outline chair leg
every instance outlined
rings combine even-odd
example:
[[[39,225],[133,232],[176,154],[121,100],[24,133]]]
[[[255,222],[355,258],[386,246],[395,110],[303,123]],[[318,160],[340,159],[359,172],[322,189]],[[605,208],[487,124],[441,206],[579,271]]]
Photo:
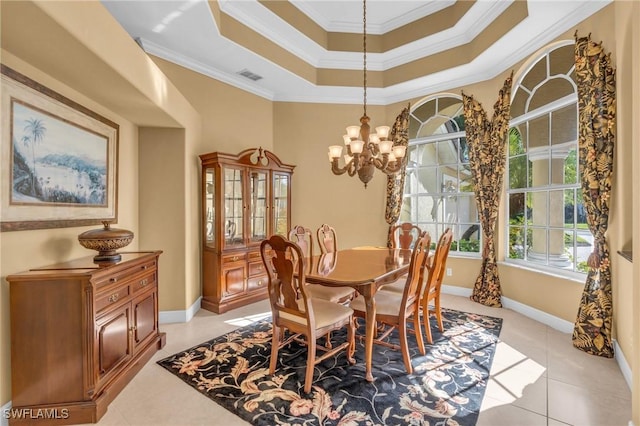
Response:
[[[278,352],[280,344],[280,328],[274,324],[272,326],[272,346],[271,351],[270,366],[269,368],[270,374],[274,374],[276,369]]]
[[[355,349],[355,328],[354,321],[355,323],[355,318],[349,322],[347,329],[347,340],[349,344],[346,349],[347,357],[349,364],[353,365],[357,362],[354,357]]]
[[[406,327],[406,319],[398,326],[399,332],[399,337],[401,350],[406,370],[408,374],[412,374],[413,372],[408,346]]]
[[[307,350],[308,350],[307,362],[305,379],[304,390],[306,394],[310,392],[313,379],[313,375],[315,367],[316,345],[316,335],[307,336],[308,344]]]
[[[425,349],[424,342],[422,337],[422,333],[420,320],[419,311],[418,311],[414,313],[413,318],[414,328],[417,342],[419,350],[422,355],[425,355]]]
[[[428,305],[423,307],[422,311],[426,337],[429,344],[433,344],[433,340],[429,321],[429,312]]]
[[[326,336],[325,348],[326,347],[328,349],[332,349],[331,336],[331,332],[329,332]]]
[[[439,296],[438,296],[435,301],[435,312],[439,329],[442,333],[444,331],[443,328],[443,324],[441,312],[440,301]]]

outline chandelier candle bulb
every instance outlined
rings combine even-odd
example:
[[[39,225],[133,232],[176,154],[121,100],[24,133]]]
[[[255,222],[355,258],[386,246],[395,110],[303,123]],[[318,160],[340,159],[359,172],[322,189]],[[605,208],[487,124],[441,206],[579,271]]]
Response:
[[[358,126],[349,126],[346,128],[347,134],[347,135],[350,139],[351,140],[356,139],[359,137],[360,133],[360,127]]]
[[[381,154],[390,154],[392,149],[392,142],[390,141],[380,141],[378,145],[379,150]]]
[[[355,140],[350,143],[351,148],[351,152],[354,154],[359,154],[363,152],[363,148],[365,144],[365,142],[361,140]]]
[[[405,154],[406,150],[406,147],[401,145],[398,145],[393,147],[393,154],[395,157],[396,158],[403,158]]]
[[[376,127],[376,131],[377,135],[380,139],[384,139],[388,138],[389,134],[390,128],[389,126],[378,126],[380,127]]]
[[[341,157],[342,153],[343,147],[338,145],[334,145],[329,147],[329,155],[330,159],[338,159]]]
[[[351,139],[346,133],[345,135],[343,135],[344,144],[347,146],[349,146],[350,145]]]

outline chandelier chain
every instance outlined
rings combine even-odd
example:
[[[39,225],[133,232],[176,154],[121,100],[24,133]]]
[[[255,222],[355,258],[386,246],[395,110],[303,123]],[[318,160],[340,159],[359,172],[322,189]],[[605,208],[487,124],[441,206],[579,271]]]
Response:
[[[364,107],[364,116],[367,116],[367,47],[366,40],[367,36],[366,29],[366,0],[363,0],[363,85],[364,99],[363,103]]]

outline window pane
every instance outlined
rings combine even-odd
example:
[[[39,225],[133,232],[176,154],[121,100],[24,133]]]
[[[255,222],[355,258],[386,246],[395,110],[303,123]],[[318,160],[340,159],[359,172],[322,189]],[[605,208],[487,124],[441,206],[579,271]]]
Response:
[[[438,164],[454,164],[458,162],[458,155],[457,144],[455,140],[448,140],[442,141],[436,143],[438,155]]]
[[[460,153],[459,157],[461,162],[468,163],[469,161],[469,151],[467,141],[465,137],[459,139]]]
[[[522,80],[521,85],[531,91],[539,84],[547,78],[547,58],[543,57],[528,71],[526,75]]]
[[[544,264],[548,263],[547,262],[547,228],[531,228],[530,244],[527,251],[527,260]]]
[[[458,210],[457,212],[459,222],[475,223],[479,221],[477,211],[475,199],[472,195],[469,196],[459,195],[456,202]]]
[[[508,188],[512,189],[525,188],[528,186],[527,181],[527,163],[528,163],[526,155],[521,155],[509,159],[509,173]]]
[[[462,193],[474,193],[473,184],[472,173],[469,164],[462,164],[458,166],[458,177],[459,181],[458,186],[458,191]]]
[[[565,46],[560,47],[554,50],[549,53],[549,57],[550,75],[565,74],[569,72],[575,64],[574,55],[574,44],[570,44]]]
[[[575,203],[575,189],[565,189],[564,192],[564,224],[565,228],[573,228],[575,223],[575,212],[576,208]]]
[[[525,152],[522,136],[520,130],[516,127],[512,127],[509,132],[509,156],[514,156],[520,154],[524,154]]]
[[[551,119],[551,144],[556,145],[563,144],[577,140],[577,105],[573,104],[552,112]]]
[[[576,148],[570,150],[564,162],[564,176],[563,183],[568,184],[578,184],[578,175],[577,171],[578,167],[577,152]]]
[[[547,195],[547,191],[538,191],[536,192],[532,192],[528,194],[530,197],[531,219],[531,223],[535,226],[548,226],[548,216]]]
[[[517,224],[523,224],[525,216],[525,193],[511,193],[508,197],[509,219],[509,223],[514,225]]]
[[[508,257],[514,259],[524,259],[525,247],[525,228],[517,226],[508,226],[509,234],[509,238]]]
[[[543,147],[548,147],[549,143],[549,119],[547,114],[529,121],[528,125],[529,139],[529,150],[536,148]]]

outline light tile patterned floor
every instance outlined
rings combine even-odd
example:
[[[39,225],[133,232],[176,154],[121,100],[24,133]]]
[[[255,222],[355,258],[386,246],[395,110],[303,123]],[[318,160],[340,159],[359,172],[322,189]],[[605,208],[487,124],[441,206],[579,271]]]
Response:
[[[487,426],[564,425],[628,426],[631,416],[631,393],[615,361],[588,355],[572,347],[570,336],[508,309],[489,308],[470,301],[467,297],[442,295],[444,307],[505,318],[478,424]],[[161,325],[161,331],[167,332],[167,343],[130,383],[112,403],[98,425],[169,425],[173,426],[188,425],[246,425],[248,424],[190,387],[155,363],[157,360],[247,324],[258,317],[269,314],[269,303],[265,301],[219,315],[201,309],[189,323]]]

